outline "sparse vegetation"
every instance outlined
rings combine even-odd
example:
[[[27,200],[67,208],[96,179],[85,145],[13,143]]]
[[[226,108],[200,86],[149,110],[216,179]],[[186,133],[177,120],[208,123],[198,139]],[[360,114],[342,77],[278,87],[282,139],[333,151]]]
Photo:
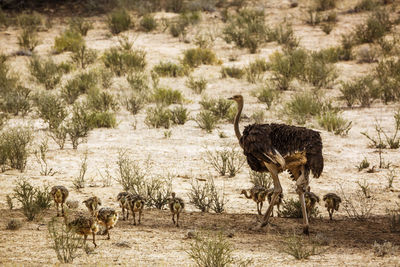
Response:
[[[125,9],[119,9],[110,13],[107,20],[108,26],[112,34],[118,34],[122,32],[126,31],[132,27],[133,25],[132,19]]]
[[[147,108],[146,112],[147,114],[145,119],[145,123],[148,127],[152,127],[156,128],[163,127],[166,129],[170,129],[172,122],[172,118],[171,111],[167,108],[162,105],[157,105],[159,106]]]
[[[259,101],[266,104],[266,108],[269,109],[271,108],[274,101],[278,98],[279,94],[279,92],[272,88],[271,87],[269,83],[264,83],[264,84],[260,86],[255,90],[251,92],[252,95],[256,97]]]
[[[230,77],[233,78],[240,79],[245,75],[245,71],[241,68],[233,66],[231,67],[222,67],[221,70],[221,74],[222,78]]]
[[[361,186],[352,194],[352,198],[344,193],[343,188],[341,188],[342,197],[343,205],[344,209],[350,218],[358,220],[364,220],[368,219],[371,215],[371,213],[374,208],[376,204],[376,199],[371,195],[367,189],[370,184],[368,184]]]
[[[196,122],[200,128],[205,130],[209,133],[213,132],[212,131],[216,126],[219,120],[212,112],[208,110],[204,110],[197,114],[197,115],[195,119]]]
[[[19,230],[22,226],[22,222],[21,220],[12,218],[13,219],[9,219],[6,225],[6,229],[8,230],[12,230],[14,231]]]
[[[320,117],[319,115],[318,121],[319,125],[325,129],[330,132],[332,132],[336,135],[339,135],[346,136],[351,128],[352,122],[342,118],[340,113],[336,111],[330,111],[332,110],[324,112]]]
[[[48,124],[50,131],[58,128],[67,116],[67,112],[66,105],[62,99],[55,94],[50,92],[42,92],[34,97],[34,102],[37,109],[37,112],[40,118],[44,120]]]
[[[79,175],[75,177],[74,181],[73,179],[73,184],[75,188],[75,189],[79,190],[85,187],[86,182],[85,178],[87,170],[87,162],[88,154],[86,151],[81,159],[80,167],[79,171]]]
[[[386,34],[391,31],[393,24],[387,11],[384,7],[380,9],[378,9],[371,14],[365,22],[365,23],[357,25],[354,33],[357,43],[372,43],[377,40],[381,38]]]
[[[250,182],[255,186],[260,186],[266,188],[270,188],[273,183],[272,177],[271,177],[270,173],[264,172],[258,172],[251,170],[250,170],[249,174],[250,178]]]
[[[31,74],[35,79],[39,83],[44,85],[47,90],[54,89],[59,83],[63,75],[69,71],[70,67],[64,63],[60,64],[56,64],[51,58],[45,59],[44,60],[36,56],[34,56],[29,63],[29,69]]]
[[[78,145],[84,141],[88,134],[91,129],[89,118],[89,113],[87,107],[85,103],[74,103],[72,111],[72,116],[67,122],[65,130],[69,137],[72,143],[73,149],[77,149]]]
[[[182,91],[172,89],[170,88],[163,88],[159,87],[161,88],[156,88],[154,92],[153,93],[152,98],[156,103],[161,104],[169,105],[174,104],[182,104],[184,100],[184,98],[181,92]]]
[[[299,200],[294,200],[293,198],[289,198],[291,199],[283,200],[283,204],[282,208],[281,213],[282,216],[288,218],[302,218],[302,211],[301,204]],[[318,207],[314,207],[311,211],[309,215],[309,217],[317,217],[319,213]]]
[[[373,83],[374,78],[370,76],[367,76],[356,79],[354,82],[342,82],[340,90],[342,94],[342,99],[345,100],[348,107],[352,107],[355,104],[359,104],[363,107],[369,107],[375,99],[379,98],[379,92],[377,86]]]
[[[285,239],[283,249],[284,252],[292,256],[296,259],[298,260],[307,259],[311,256],[320,254],[321,252],[322,251],[318,251],[316,245],[306,245],[305,242],[304,238],[295,234],[291,234],[293,235],[286,236]]]
[[[145,31],[146,32],[150,32],[156,29],[157,27],[157,22],[155,18],[151,14],[147,14],[143,16],[140,22],[140,26],[141,30]]]
[[[188,88],[192,89],[196,94],[201,94],[206,88],[208,83],[206,79],[201,77],[202,78],[197,79],[190,75],[185,84]]]
[[[227,173],[229,177],[234,177],[240,170],[243,166],[245,162],[245,158],[241,154],[240,152],[233,148],[230,149],[226,148],[222,150],[217,150],[213,152],[208,150],[206,152],[206,160],[222,177]]]
[[[70,19],[69,24],[69,28],[73,31],[80,33],[82,36],[86,36],[89,30],[93,29],[93,24],[89,21],[82,19],[84,18],[78,17],[74,17]]]
[[[73,52],[77,50],[83,45],[84,45],[84,40],[81,34],[80,33],[73,30],[67,29],[69,30],[64,31],[61,35],[55,38],[54,46],[53,48],[56,53],[61,53],[67,51]]]
[[[387,255],[395,255],[398,250],[398,246],[397,246],[392,243],[388,241],[386,241],[381,244],[375,241],[373,245],[374,256],[383,257]]]
[[[213,65],[218,63],[218,60],[215,54],[212,50],[204,48],[192,48],[194,49],[189,49],[184,51],[183,59],[182,60],[182,64],[194,68],[204,64],[205,65]]]
[[[114,73],[118,76],[121,76],[127,73],[134,71],[141,71],[145,69],[146,63],[145,57],[146,53],[141,50],[133,50],[129,47],[120,47],[113,47],[105,51],[102,58],[105,67],[110,69]]]
[[[270,67],[268,62],[264,59],[259,58],[254,61],[249,63],[248,67],[245,68],[247,82],[255,83],[263,80],[263,75]]]
[[[161,61],[160,63],[154,66],[153,71],[155,71],[159,76],[164,77],[166,76],[171,77],[179,77],[184,75],[188,73],[188,70],[183,65],[179,65],[170,61],[164,62]]]
[[[146,201],[147,206],[152,207],[159,209],[163,209],[164,206],[168,204],[168,198],[170,197],[172,189],[172,178],[169,174],[167,177],[160,176],[154,177],[151,178],[149,182],[146,183],[146,189],[147,203]]]
[[[73,62],[78,66],[84,69],[89,65],[95,62],[95,61],[97,57],[97,53],[95,50],[87,48],[88,47],[84,44],[72,52],[71,57],[72,62]]]
[[[286,103],[284,111],[285,114],[296,121],[296,122],[300,124],[304,124],[310,117],[319,115],[322,112],[324,105],[315,95],[309,92],[305,92],[298,94],[294,95],[290,101]]]
[[[358,171],[362,171],[364,169],[368,168],[370,165],[369,160],[368,162],[367,158],[364,157],[364,158],[357,167]]]
[[[212,200],[211,192],[210,187],[210,183],[207,181],[203,183],[201,183],[197,180],[192,180],[191,183],[191,189],[188,194],[189,199],[191,204],[192,204],[201,211],[204,212],[208,212],[211,206]]]

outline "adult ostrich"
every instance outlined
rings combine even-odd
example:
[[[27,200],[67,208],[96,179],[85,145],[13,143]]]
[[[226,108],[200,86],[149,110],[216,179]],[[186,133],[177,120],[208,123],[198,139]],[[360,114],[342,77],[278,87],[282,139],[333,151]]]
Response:
[[[312,172],[313,176],[317,178],[321,175],[323,168],[322,143],[319,132],[310,129],[282,124],[254,124],[246,126],[242,136],[239,129],[239,122],[244,103],[242,95],[236,95],[228,99],[235,101],[238,105],[238,110],[234,122],[234,130],[237,137],[247,159],[247,161],[252,170],[260,172],[270,172],[273,179],[274,187],[272,198],[261,225],[261,227],[267,226],[272,209],[282,192],[282,188],[278,177],[278,173],[288,170],[297,186],[296,192],[298,193],[302,209],[303,221],[303,234],[309,234],[309,225],[305,202],[304,194],[307,188],[309,181],[309,173]]]

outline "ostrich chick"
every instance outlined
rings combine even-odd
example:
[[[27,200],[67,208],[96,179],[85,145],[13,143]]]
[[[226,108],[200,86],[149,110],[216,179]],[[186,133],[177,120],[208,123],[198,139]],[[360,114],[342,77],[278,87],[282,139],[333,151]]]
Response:
[[[92,216],[94,216],[96,211],[98,210],[98,206],[100,206],[102,205],[101,201],[98,197],[94,196],[92,197],[91,197],[82,202],[83,203],[85,204],[89,211]]]
[[[340,203],[341,203],[341,198],[337,195],[334,193],[328,193],[323,197],[323,201],[325,201],[325,207],[327,208],[329,215],[331,221],[333,216],[334,210],[338,211]]]
[[[249,199],[253,199],[254,203],[255,201],[257,205],[257,210],[259,215],[263,214],[262,213],[263,202],[265,201],[267,193],[267,191],[264,187],[260,186],[255,186],[249,190],[249,194],[248,196],[248,191],[244,189],[241,192],[245,197]]]
[[[105,227],[107,235],[107,238],[109,241],[110,237],[109,230],[113,228],[117,222],[118,220],[118,216],[117,212],[113,209],[108,207],[104,207],[102,208],[96,212],[97,214],[97,216],[96,216],[99,223]]]
[[[140,224],[143,210],[145,202],[144,198],[139,195],[132,195],[128,197],[128,204],[132,214],[134,223],[132,224],[136,225],[135,211],[139,213],[139,217],[138,224]]]
[[[57,211],[57,218],[59,215],[59,205],[61,205],[62,212],[62,216],[64,216],[64,209],[63,207],[66,200],[69,194],[69,192],[66,187],[62,186],[53,186],[50,193],[51,194],[56,205]]]
[[[125,220],[129,218],[129,204],[128,200],[130,195],[132,195],[128,192],[120,192],[117,196],[117,201],[118,201],[120,206],[122,210],[122,214],[123,218],[121,219]],[[125,214],[125,210],[126,212],[126,217]]]
[[[72,221],[68,223],[66,223],[67,227],[67,229],[72,230],[78,234],[83,235],[84,237],[84,242],[86,242],[87,238],[88,235],[92,234],[93,238],[93,243],[96,248],[97,245],[95,241],[95,236],[99,229],[98,223],[96,218],[87,216],[80,215]]]
[[[319,203],[320,199],[315,193],[311,192],[310,191],[310,187],[308,187],[306,192],[305,193],[305,200],[307,212],[308,218],[312,217],[311,216],[311,213],[313,209],[314,209],[317,202]]]
[[[185,206],[183,199],[179,198],[177,198],[175,192],[173,192],[171,193],[171,197],[169,200],[169,207],[172,214],[172,220],[175,226],[179,227],[179,218],[180,214],[183,210]],[[175,214],[176,216],[176,223],[175,220]]]
[[[281,203],[282,205],[283,197],[283,193],[281,192],[278,196],[278,198],[274,205],[277,206],[277,215],[279,218],[281,214],[280,207]],[[267,196],[268,202],[270,205],[274,191],[274,188],[271,188],[267,190]],[[271,216],[271,217],[275,216],[273,214],[273,208],[275,207],[272,207]]]

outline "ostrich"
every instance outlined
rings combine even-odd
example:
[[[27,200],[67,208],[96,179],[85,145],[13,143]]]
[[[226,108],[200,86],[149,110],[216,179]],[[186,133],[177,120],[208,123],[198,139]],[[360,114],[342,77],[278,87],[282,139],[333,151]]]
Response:
[[[267,193],[267,189],[261,186],[255,186],[249,190],[250,191],[250,195],[248,195],[248,191],[246,190],[244,189],[240,192],[248,199],[253,199],[254,203],[255,201],[257,205],[257,211],[260,216],[262,213],[261,211],[263,206],[263,202],[265,201]]]
[[[179,227],[179,220],[180,214],[183,210],[185,206],[185,204],[182,198],[176,197],[175,191],[171,193],[171,198],[168,199],[169,203],[169,207],[172,214],[172,220],[174,224],[177,227]],[[175,214],[176,216],[176,222],[175,219]]]
[[[260,172],[270,172],[273,179],[274,187],[274,192],[269,206],[265,214],[261,227],[267,226],[274,205],[282,192],[282,188],[278,177],[278,173],[288,170],[296,182],[297,190],[302,209],[303,221],[303,234],[309,234],[309,225],[304,196],[306,190],[309,182],[309,173],[312,172],[313,176],[317,178],[321,175],[323,168],[322,143],[319,132],[314,131],[310,129],[282,124],[254,124],[246,126],[242,135],[239,129],[239,122],[244,103],[242,95],[236,95],[228,99],[235,101],[238,105],[238,110],[234,122],[234,130],[237,137],[247,159],[247,161],[252,170]]]
[[[323,197],[323,201],[325,201],[325,206],[327,209],[329,214],[330,220],[334,219],[332,217],[335,210],[338,211],[340,203],[341,203],[341,199],[337,194],[333,193],[328,193]]]

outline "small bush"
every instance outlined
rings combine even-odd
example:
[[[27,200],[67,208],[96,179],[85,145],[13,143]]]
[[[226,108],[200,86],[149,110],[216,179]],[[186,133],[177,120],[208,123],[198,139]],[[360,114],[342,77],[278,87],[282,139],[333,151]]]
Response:
[[[367,76],[356,79],[354,82],[342,82],[341,84],[342,86],[340,90],[342,94],[341,99],[346,101],[347,106],[351,107],[355,104],[359,104],[363,107],[369,107],[373,101],[379,97],[378,88],[374,85],[373,80],[374,78],[370,76]]]
[[[7,223],[6,228],[8,230],[19,230],[22,226],[22,221],[18,219],[9,219]]]
[[[298,47],[299,45],[299,40],[295,37],[293,29],[291,25],[286,23],[287,24],[281,24],[274,29],[273,31],[269,33],[270,37],[269,38],[278,42],[278,44],[279,44],[283,45],[284,49],[288,50],[289,51],[294,49]]]
[[[110,110],[117,111],[119,107],[117,101],[114,96],[110,93],[106,91],[101,91],[97,88],[93,88],[88,91],[87,99],[88,107],[93,110],[101,112],[105,112]]]
[[[234,177],[240,170],[243,166],[246,160],[245,159],[240,152],[233,148],[229,149],[225,148],[227,149],[219,150],[214,152],[206,151],[206,156],[207,160],[206,161],[222,176],[226,174],[230,177]]]
[[[314,0],[315,8],[318,11],[323,11],[335,8],[337,0]]]
[[[72,143],[73,149],[77,149],[78,145],[83,142],[88,135],[89,131],[92,129],[92,125],[90,123],[89,114],[87,106],[83,103],[76,103],[73,105],[72,116],[67,122],[66,129],[65,129]]]
[[[302,211],[301,204],[299,200],[295,200],[291,198],[287,200],[283,200],[283,204],[282,208],[281,213],[282,216],[288,218],[302,218]],[[317,207],[314,207],[308,215],[310,218],[318,216],[319,212]]]
[[[166,129],[170,128],[172,122],[172,118],[171,111],[163,106],[158,106],[156,107],[151,107],[146,110],[147,115],[146,113],[145,123],[148,127],[152,127],[156,128],[163,127]]]
[[[21,49],[33,52],[35,48],[39,43],[38,39],[37,38],[37,32],[25,29],[20,33],[20,34],[18,37],[18,43]]]
[[[102,58],[104,65],[117,75],[117,76],[121,76],[127,73],[134,71],[143,71],[146,65],[146,59],[145,61],[146,53],[141,50],[137,50],[125,49],[113,47],[105,51]]]
[[[5,95],[0,98],[0,110],[6,113],[9,113],[15,115],[22,114],[20,115],[24,116],[30,111],[31,105],[30,101],[31,99],[30,95],[31,91],[29,88],[19,85],[18,85],[10,91],[4,91]]]
[[[245,71],[241,68],[237,67],[232,66],[234,67],[222,67],[221,72],[222,79],[223,78],[230,77],[238,79],[240,79],[245,75]]]
[[[400,93],[398,89],[400,85],[400,60],[390,59],[386,59],[388,60],[383,60],[379,62],[377,67],[375,69],[375,75],[377,82],[377,88],[379,88],[379,95],[382,100],[386,103],[393,101],[398,101],[400,98]]]
[[[276,90],[271,88],[269,85],[270,84],[265,83],[264,85],[260,86],[255,90],[250,93],[257,98],[260,102],[265,103],[267,107],[265,108],[269,109],[271,108],[274,101],[278,98],[279,94]]]
[[[265,23],[265,18],[264,11],[252,9],[243,9],[238,12],[238,14],[230,18],[227,26],[223,30],[223,35],[224,40],[228,43],[234,42],[238,47],[243,48],[248,48],[252,54],[257,52],[259,46],[266,42],[267,38],[268,29]]]
[[[327,130],[327,131],[332,132],[336,135],[340,135],[344,136],[347,135],[351,127],[352,122],[342,118],[338,112],[332,111],[326,111],[328,112],[324,112],[318,119],[318,122],[320,126]]]
[[[355,33],[354,32],[357,43],[371,43],[381,38],[386,34],[391,31],[393,24],[390,20],[390,17],[386,9],[379,9],[370,15],[364,24],[360,24],[356,26]]]
[[[347,61],[352,59],[353,57],[352,53],[352,49],[355,44],[355,41],[353,35],[349,34],[351,35],[342,35],[341,42],[341,48],[340,46],[337,50],[338,54],[338,58],[341,60],[343,60]]]
[[[179,40],[184,40],[186,36],[187,32],[186,28],[190,25],[191,25],[195,24],[199,22],[201,18],[200,12],[184,12],[186,13],[181,13],[181,14],[178,18],[173,20],[170,22],[168,22],[171,35],[174,37],[178,37],[181,39]]]
[[[117,180],[122,186],[124,191],[132,192],[132,193],[140,195],[145,195],[146,191],[145,185],[146,177],[150,167],[149,163],[143,169],[139,164],[139,163],[130,159],[126,151],[119,151],[118,156],[117,164],[118,166],[119,176]]]
[[[312,56],[317,60],[324,61],[322,62],[329,63],[335,63],[339,61],[339,52],[337,47],[329,47],[331,48],[322,49],[318,51],[312,52]]]
[[[273,182],[273,180],[270,174],[271,173],[262,172],[258,172],[251,170],[250,171],[249,175],[250,177],[250,181],[253,185],[257,187],[258,186],[266,188],[270,188],[272,186]]]
[[[56,142],[60,149],[63,149],[64,147],[67,136],[67,133],[66,126],[62,125],[60,125],[56,128],[50,129],[49,136]]]
[[[194,77],[190,76],[185,83],[186,86],[191,89],[197,94],[200,94],[206,89],[208,81],[204,78],[195,79]]]
[[[40,164],[40,175],[45,176],[52,176],[56,174],[57,172],[58,171],[54,171],[53,168],[49,167],[49,165],[47,160],[48,144],[48,140],[44,138],[38,147],[39,148],[34,150],[34,153],[37,163]]]
[[[361,0],[354,8],[354,12],[372,11],[376,9],[380,4],[380,2],[376,0]]]
[[[283,251],[289,255],[293,256],[294,258],[298,260],[307,259],[311,256],[320,254],[321,252],[317,251],[317,247],[315,245],[309,246],[305,245],[305,240],[301,237],[297,235],[293,234],[294,235],[287,236],[284,245]]]
[[[150,32],[156,29],[157,27],[157,22],[153,15],[148,14],[146,15],[144,15],[140,22],[141,31],[142,30],[146,32]]]
[[[68,81],[61,91],[61,97],[69,104],[73,104],[78,97],[82,94],[84,94],[95,88],[98,82],[98,78],[97,73],[96,73],[92,71],[90,72],[83,72],[78,74],[73,78],[69,80]]]
[[[134,72],[129,74],[128,75],[127,80],[131,88],[135,91],[140,92],[144,92],[148,91],[149,87],[148,82],[149,84],[148,77],[145,73],[141,72]]]
[[[200,184],[198,180],[192,180],[191,183],[191,189],[188,194],[188,197],[191,204],[192,204],[201,211],[204,212],[208,212],[211,206],[212,200],[210,186],[209,182],[205,182],[204,184]]]
[[[8,205],[9,210],[13,210],[14,207],[13,198],[15,198],[9,195],[6,195],[7,207]]]
[[[86,180],[85,182],[85,177],[87,170],[87,160],[88,156],[87,151],[81,159],[80,167],[79,171],[79,175],[74,178],[73,183],[74,187],[78,190],[84,188],[85,186]]]
[[[69,20],[69,27],[71,31],[74,31],[79,33],[83,36],[86,36],[89,30],[93,29],[93,25],[91,22],[87,21],[80,17],[75,17]]]
[[[159,177],[154,177],[150,179],[151,180],[146,183],[146,194],[147,198],[146,205],[149,207],[153,207],[159,209],[163,209],[164,206],[168,204],[168,201],[172,191],[172,179],[170,176],[166,177],[158,176]]]
[[[308,118],[318,115],[323,111],[323,105],[315,95],[311,93],[304,92],[304,93],[294,95],[290,101],[285,105],[284,113],[294,120],[300,124],[304,124]]]
[[[107,19],[108,26],[112,34],[118,34],[129,29],[130,29],[133,24],[133,23],[130,16],[125,10],[125,9],[114,10],[108,17],[108,21]]]
[[[398,246],[395,245],[390,242],[386,241],[384,243],[380,244],[379,243],[375,241],[373,245],[374,255],[379,257],[383,257],[387,255],[395,255],[398,250]]]
[[[44,85],[47,90],[54,89],[59,83],[64,73],[69,71],[65,69],[65,65],[61,64],[57,64],[50,58],[43,60],[40,58],[35,56],[30,60],[29,65],[29,69],[31,74],[35,79],[39,83]]]
[[[183,64],[188,66],[191,67],[197,67],[203,64],[208,65],[212,65],[218,63],[217,57],[213,51],[209,49],[199,48],[195,48],[193,49],[189,49],[184,51],[184,57],[182,61]]]
[[[358,171],[360,171],[369,167],[370,165],[370,164],[367,159],[368,158],[364,158],[357,167]]]
[[[174,104],[179,104],[183,103],[184,99],[183,95],[182,94],[179,90],[175,90],[168,88],[156,88],[152,96],[152,98],[156,103],[169,105]]]
[[[230,109],[232,105],[232,101],[223,98],[215,99],[208,99],[207,97],[203,97],[201,101],[199,103],[205,111],[206,110],[210,111],[219,119],[224,119],[228,117],[228,114]]]
[[[171,119],[174,124],[184,125],[187,120],[188,120],[189,114],[188,110],[184,107],[181,105],[180,105],[171,110]]]
[[[25,29],[31,31],[36,31],[42,26],[43,22],[42,18],[39,13],[34,12],[30,14],[26,13],[21,14],[17,17],[17,21],[18,25],[19,26],[23,29]]]
[[[344,209],[348,215],[352,219],[361,220],[365,220],[369,218],[372,214],[372,210],[373,210],[376,204],[376,199],[367,192],[366,189],[368,185],[365,185],[363,190],[361,187],[356,190],[351,197],[345,194],[341,187],[343,204]]]
[[[168,76],[169,77],[179,77],[184,75],[187,74],[187,71],[185,67],[169,61],[167,62],[160,62],[159,64],[154,66],[153,71],[155,72],[162,77]]]
[[[307,61],[304,72],[304,80],[310,83],[314,86],[318,88],[327,87],[331,85],[337,77],[336,69],[333,64],[328,63],[313,54],[311,54]]]
[[[50,129],[57,129],[61,124],[66,117],[67,116],[67,112],[65,103],[56,95],[52,93],[43,92],[37,95],[34,99],[35,104],[40,118],[44,120],[48,124]]]
[[[361,132],[361,134],[368,138],[370,142],[369,146],[373,148],[383,149],[387,147],[391,149],[396,149],[400,147],[400,139],[398,135],[400,128],[400,111],[397,111],[394,115],[395,122],[393,134],[389,134],[377,123],[375,124],[375,128],[376,136],[371,136],[366,132]]]
[[[71,55],[71,59],[73,63],[74,63],[78,66],[84,69],[89,65],[95,62],[97,57],[97,54],[95,50],[86,48],[86,45],[81,46],[75,50],[73,52]]]
[[[33,135],[32,130],[26,127],[19,126],[16,126],[4,129],[0,134],[1,139],[0,144],[0,165],[2,165],[3,171],[6,165],[14,169],[17,169],[22,172],[24,171],[30,151],[29,150],[29,145],[33,139]]]
[[[249,63],[248,67],[245,68],[247,82],[255,83],[259,81],[262,81],[263,77],[263,75],[268,69],[269,71],[269,66],[268,62],[264,59],[257,59],[254,61]]]
[[[205,130],[209,133],[213,132],[211,131],[216,127],[216,123],[217,125],[219,119],[211,111],[205,110],[206,111],[202,111],[198,114],[197,115],[195,119],[196,122],[200,128]]]
[[[374,47],[366,46],[362,46],[357,52],[357,59],[358,63],[372,63],[377,61],[377,51]]]
[[[66,30],[59,36],[55,38],[54,47],[53,47],[56,53],[61,53],[66,51],[70,51],[72,52],[78,50],[83,44],[84,46],[84,40],[81,34],[78,32],[70,30]]]
[[[254,122],[254,123],[258,124],[262,124],[264,122],[265,118],[265,114],[264,109],[257,109],[257,110],[253,112],[253,113],[250,117]]]
[[[145,101],[144,97],[140,94],[135,94],[133,93],[126,98],[125,99],[125,105],[127,110],[131,112],[132,115],[136,115],[144,106],[145,105]]]
[[[117,126],[116,117],[115,113],[114,113],[107,111],[97,112],[99,111],[95,111],[90,113],[88,119],[88,123],[90,126],[90,128],[114,128]]]

